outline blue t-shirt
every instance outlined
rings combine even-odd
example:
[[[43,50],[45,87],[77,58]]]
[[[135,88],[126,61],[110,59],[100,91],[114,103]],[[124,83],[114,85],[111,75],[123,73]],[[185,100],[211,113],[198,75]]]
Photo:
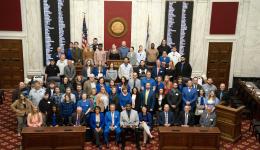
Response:
[[[81,107],[82,108],[82,112],[85,113],[86,113],[87,110],[91,107],[90,100],[86,99],[88,100],[84,101],[82,100],[78,101],[77,106]]]
[[[120,93],[119,98],[119,103],[121,107],[123,106],[124,107],[127,105],[125,104],[132,103],[131,95],[128,93],[125,97],[125,95],[122,94],[124,93]]]
[[[158,86],[156,84],[156,81],[153,79],[152,78],[148,79],[146,78],[148,77],[146,77],[141,80],[141,85],[144,89],[146,84],[146,83],[150,83],[152,89],[154,86]]]
[[[127,47],[122,47],[122,45],[119,49],[119,53],[121,58],[127,57],[128,51],[129,53],[129,48]]]

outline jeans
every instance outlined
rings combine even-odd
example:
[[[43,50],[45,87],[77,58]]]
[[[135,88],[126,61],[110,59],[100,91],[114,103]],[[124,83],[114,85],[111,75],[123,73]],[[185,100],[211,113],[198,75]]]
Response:
[[[26,118],[28,117],[24,116],[17,116],[18,125],[17,132],[20,133],[21,133],[21,132],[24,126],[25,128],[26,125]]]

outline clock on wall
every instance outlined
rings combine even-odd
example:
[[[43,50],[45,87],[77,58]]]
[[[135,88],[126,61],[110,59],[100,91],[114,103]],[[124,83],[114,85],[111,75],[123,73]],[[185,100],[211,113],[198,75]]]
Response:
[[[122,18],[118,17],[114,18],[113,18],[109,21],[108,26],[108,30],[110,35],[114,37],[120,37],[124,36],[127,32],[127,25],[126,21]]]

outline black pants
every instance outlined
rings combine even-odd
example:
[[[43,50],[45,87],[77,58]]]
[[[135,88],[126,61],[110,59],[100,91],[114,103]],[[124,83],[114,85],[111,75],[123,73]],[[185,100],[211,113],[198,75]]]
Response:
[[[199,123],[201,115],[195,115],[195,125],[199,125],[201,123]]]
[[[121,134],[123,135],[121,136],[122,142],[122,147],[125,147],[125,140],[127,133],[131,133],[131,136],[134,132],[135,136],[135,143],[137,148],[141,147],[140,146],[139,142],[140,138],[140,133],[139,128],[134,128],[136,129],[130,128],[122,128]]]
[[[104,130],[102,130],[98,132],[94,129],[93,130],[93,134],[95,137],[95,143],[98,147],[99,146],[101,145],[100,140],[101,135],[102,137],[103,131]]]

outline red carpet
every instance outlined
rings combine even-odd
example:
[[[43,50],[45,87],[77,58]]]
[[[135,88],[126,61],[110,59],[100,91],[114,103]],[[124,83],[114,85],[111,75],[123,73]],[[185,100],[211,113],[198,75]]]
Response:
[[[21,138],[18,138],[16,132],[17,125],[16,124],[16,119],[15,115],[10,108],[11,100],[11,95],[10,91],[5,93],[6,100],[5,100],[3,105],[0,105],[0,150],[10,150],[19,149],[21,144]],[[251,132],[248,132],[249,125],[249,121],[243,121],[242,124],[242,139],[236,143],[232,144],[233,143],[221,142],[221,150],[260,150],[260,145],[256,140],[254,136],[251,136]],[[157,136],[145,147],[140,148],[143,150],[157,150],[159,146],[158,132],[154,131],[153,135]],[[92,142],[86,142],[85,145],[85,150],[92,150],[96,149],[95,145],[92,144]],[[136,145],[132,142],[128,141],[126,144],[126,150],[134,150]],[[113,150],[117,150],[120,149],[116,146],[115,146],[114,141],[110,142],[110,149]],[[106,150],[105,146],[103,146],[102,150]]]

